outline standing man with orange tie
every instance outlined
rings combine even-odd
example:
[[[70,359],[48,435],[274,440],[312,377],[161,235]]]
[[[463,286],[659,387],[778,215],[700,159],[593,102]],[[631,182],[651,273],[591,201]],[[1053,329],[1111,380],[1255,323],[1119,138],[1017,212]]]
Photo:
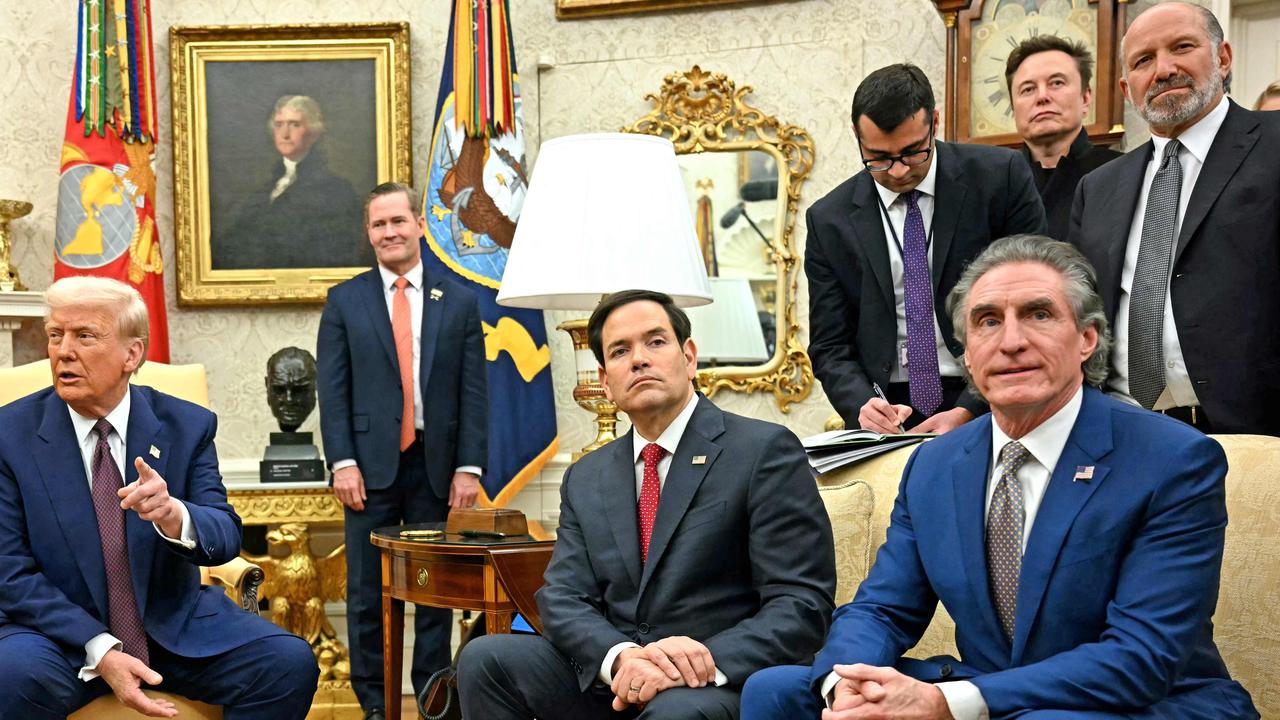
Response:
[[[421,261],[422,220],[418,193],[406,185],[386,182],[373,189],[365,203],[365,226],[379,265],[331,289],[322,317],[317,341],[318,387],[324,448],[331,463],[335,496],[344,504],[348,575],[348,622],[352,685],[368,719],[380,720],[385,714],[380,590],[381,574],[378,553],[368,539],[372,529],[398,524],[443,521],[451,507],[471,507],[479,493],[479,476],[487,457],[487,393],[483,339],[477,302],[468,290],[446,278],[428,277]],[[415,641],[411,674],[415,691],[420,693],[431,673],[449,664],[450,611],[419,606],[415,610]]]

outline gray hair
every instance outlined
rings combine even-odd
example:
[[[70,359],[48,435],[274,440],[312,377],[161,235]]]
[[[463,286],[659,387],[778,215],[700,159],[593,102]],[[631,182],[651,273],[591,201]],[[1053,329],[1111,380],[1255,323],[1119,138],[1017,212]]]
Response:
[[[1092,354],[1081,366],[1087,384],[1101,387],[1108,375],[1110,350],[1112,344],[1102,298],[1099,293],[1096,272],[1090,263],[1074,246],[1039,235],[1021,234],[999,239],[988,246],[965,270],[947,298],[947,309],[952,319],[954,333],[961,343],[966,339],[968,298],[975,284],[983,275],[1000,266],[1017,263],[1035,263],[1050,267],[1062,276],[1064,293],[1073,313],[1077,328],[1094,327],[1098,334],[1098,343]],[[972,380],[966,367],[965,374],[972,388]]]
[[[1178,4],[1193,8],[1200,16],[1206,33],[1210,40],[1213,54],[1216,58],[1225,39],[1225,34],[1222,26],[1210,8],[1195,3],[1182,0],[1171,0],[1167,2],[1158,3],[1155,7],[1164,4]],[[1128,73],[1127,65],[1123,62],[1125,45],[1125,37],[1121,36],[1120,46],[1121,69],[1123,76],[1127,77]],[[1229,70],[1223,81],[1223,89],[1225,93],[1230,93],[1233,76],[1233,70]],[[1152,8],[1148,8],[1138,15],[1139,17]]]
[[[149,315],[146,305],[138,291],[133,287],[117,280],[96,276],[72,276],[55,281],[44,293],[45,312],[44,317],[45,322],[49,321],[54,311],[70,307],[87,307],[105,310],[116,318],[117,333],[126,341],[141,340],[143,344],[143,362],[145,362],[149,341]]]
[[[285,95],[278,99],[269,118],[267,123],[269,131],[274,129],[274,119],[284,109],[292,110],[300,113],[309,132],[318,137],[325,132],[325,127],[323,114],[317,102],[309,96],[301,95]]]

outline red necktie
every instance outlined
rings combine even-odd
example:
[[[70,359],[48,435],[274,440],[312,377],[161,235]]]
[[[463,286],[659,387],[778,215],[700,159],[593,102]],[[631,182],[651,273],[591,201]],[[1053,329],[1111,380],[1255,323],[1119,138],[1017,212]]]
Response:
[[[149,657],[146,637],[140,618],[132,583],[125,529],[124,515],[117,492],[124,484],[108,443],[108,436],[113,428],[107,420],[99,419],[93,429],[99,436],[92,460],[92,494],[99,532],[107,583],[109,626],[112,635],[121,640],[124,652],[149,665]]]
[[[408,281],[405,277],[398,277],[394,282],[396,289],[392,305],[392,326],[403,393],[402,406],[402,418],[400,436],[400,451],[406,451],[414,441],[414,404],[413,399],[414,389],[412,360],[413,356],[411,318],[411,311],[406,292]]]
[[[642,484],[637,507],[642,563],[646,562],[654,523],[660,499],[661,487],[658,471],[658,465],[666,451],[660,446],[651,442],[643,448],[641,454],[644,461]]]

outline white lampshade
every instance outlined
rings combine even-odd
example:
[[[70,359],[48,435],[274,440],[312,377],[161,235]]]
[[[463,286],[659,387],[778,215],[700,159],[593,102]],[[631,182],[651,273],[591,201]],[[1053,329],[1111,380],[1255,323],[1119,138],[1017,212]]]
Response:
[[[496,300],[499,305],[542,309],[593,310],[603,295],[632,288],[665,292],[681,307],[710,303],[712,295],[672,143],[664,138],[640,134],[603,133],[562,137],[542,142]]]
[[[687,314],[692,324],[692,336],[695,342],[699,359],[703,359],[729,363],[760,363],[769,358],[763,333],[748,278],[710,278],[714,299],[710,305],[688,309]]]

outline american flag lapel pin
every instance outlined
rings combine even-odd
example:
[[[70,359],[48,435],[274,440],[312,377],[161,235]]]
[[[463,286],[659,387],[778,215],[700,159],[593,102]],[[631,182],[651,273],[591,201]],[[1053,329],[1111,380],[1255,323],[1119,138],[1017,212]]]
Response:
[[[691,464],[696,465],[702,465],[706,463],[706,455],[696,455],[691,459]]]
[[[160,458],[160,450],[155,446],[151,444],[149,451],[150,454],[153,458],[158,459]]]
[[[1077,466],[1073,478],[1073,482],[1077,481],[1088,482],[1092,480],[1094,473],[1094,466]]]
[[[438,288],[433,288],[430,292],[430,299],[433,301],[437,301],[441,299],[443,295],[443,291]]]

